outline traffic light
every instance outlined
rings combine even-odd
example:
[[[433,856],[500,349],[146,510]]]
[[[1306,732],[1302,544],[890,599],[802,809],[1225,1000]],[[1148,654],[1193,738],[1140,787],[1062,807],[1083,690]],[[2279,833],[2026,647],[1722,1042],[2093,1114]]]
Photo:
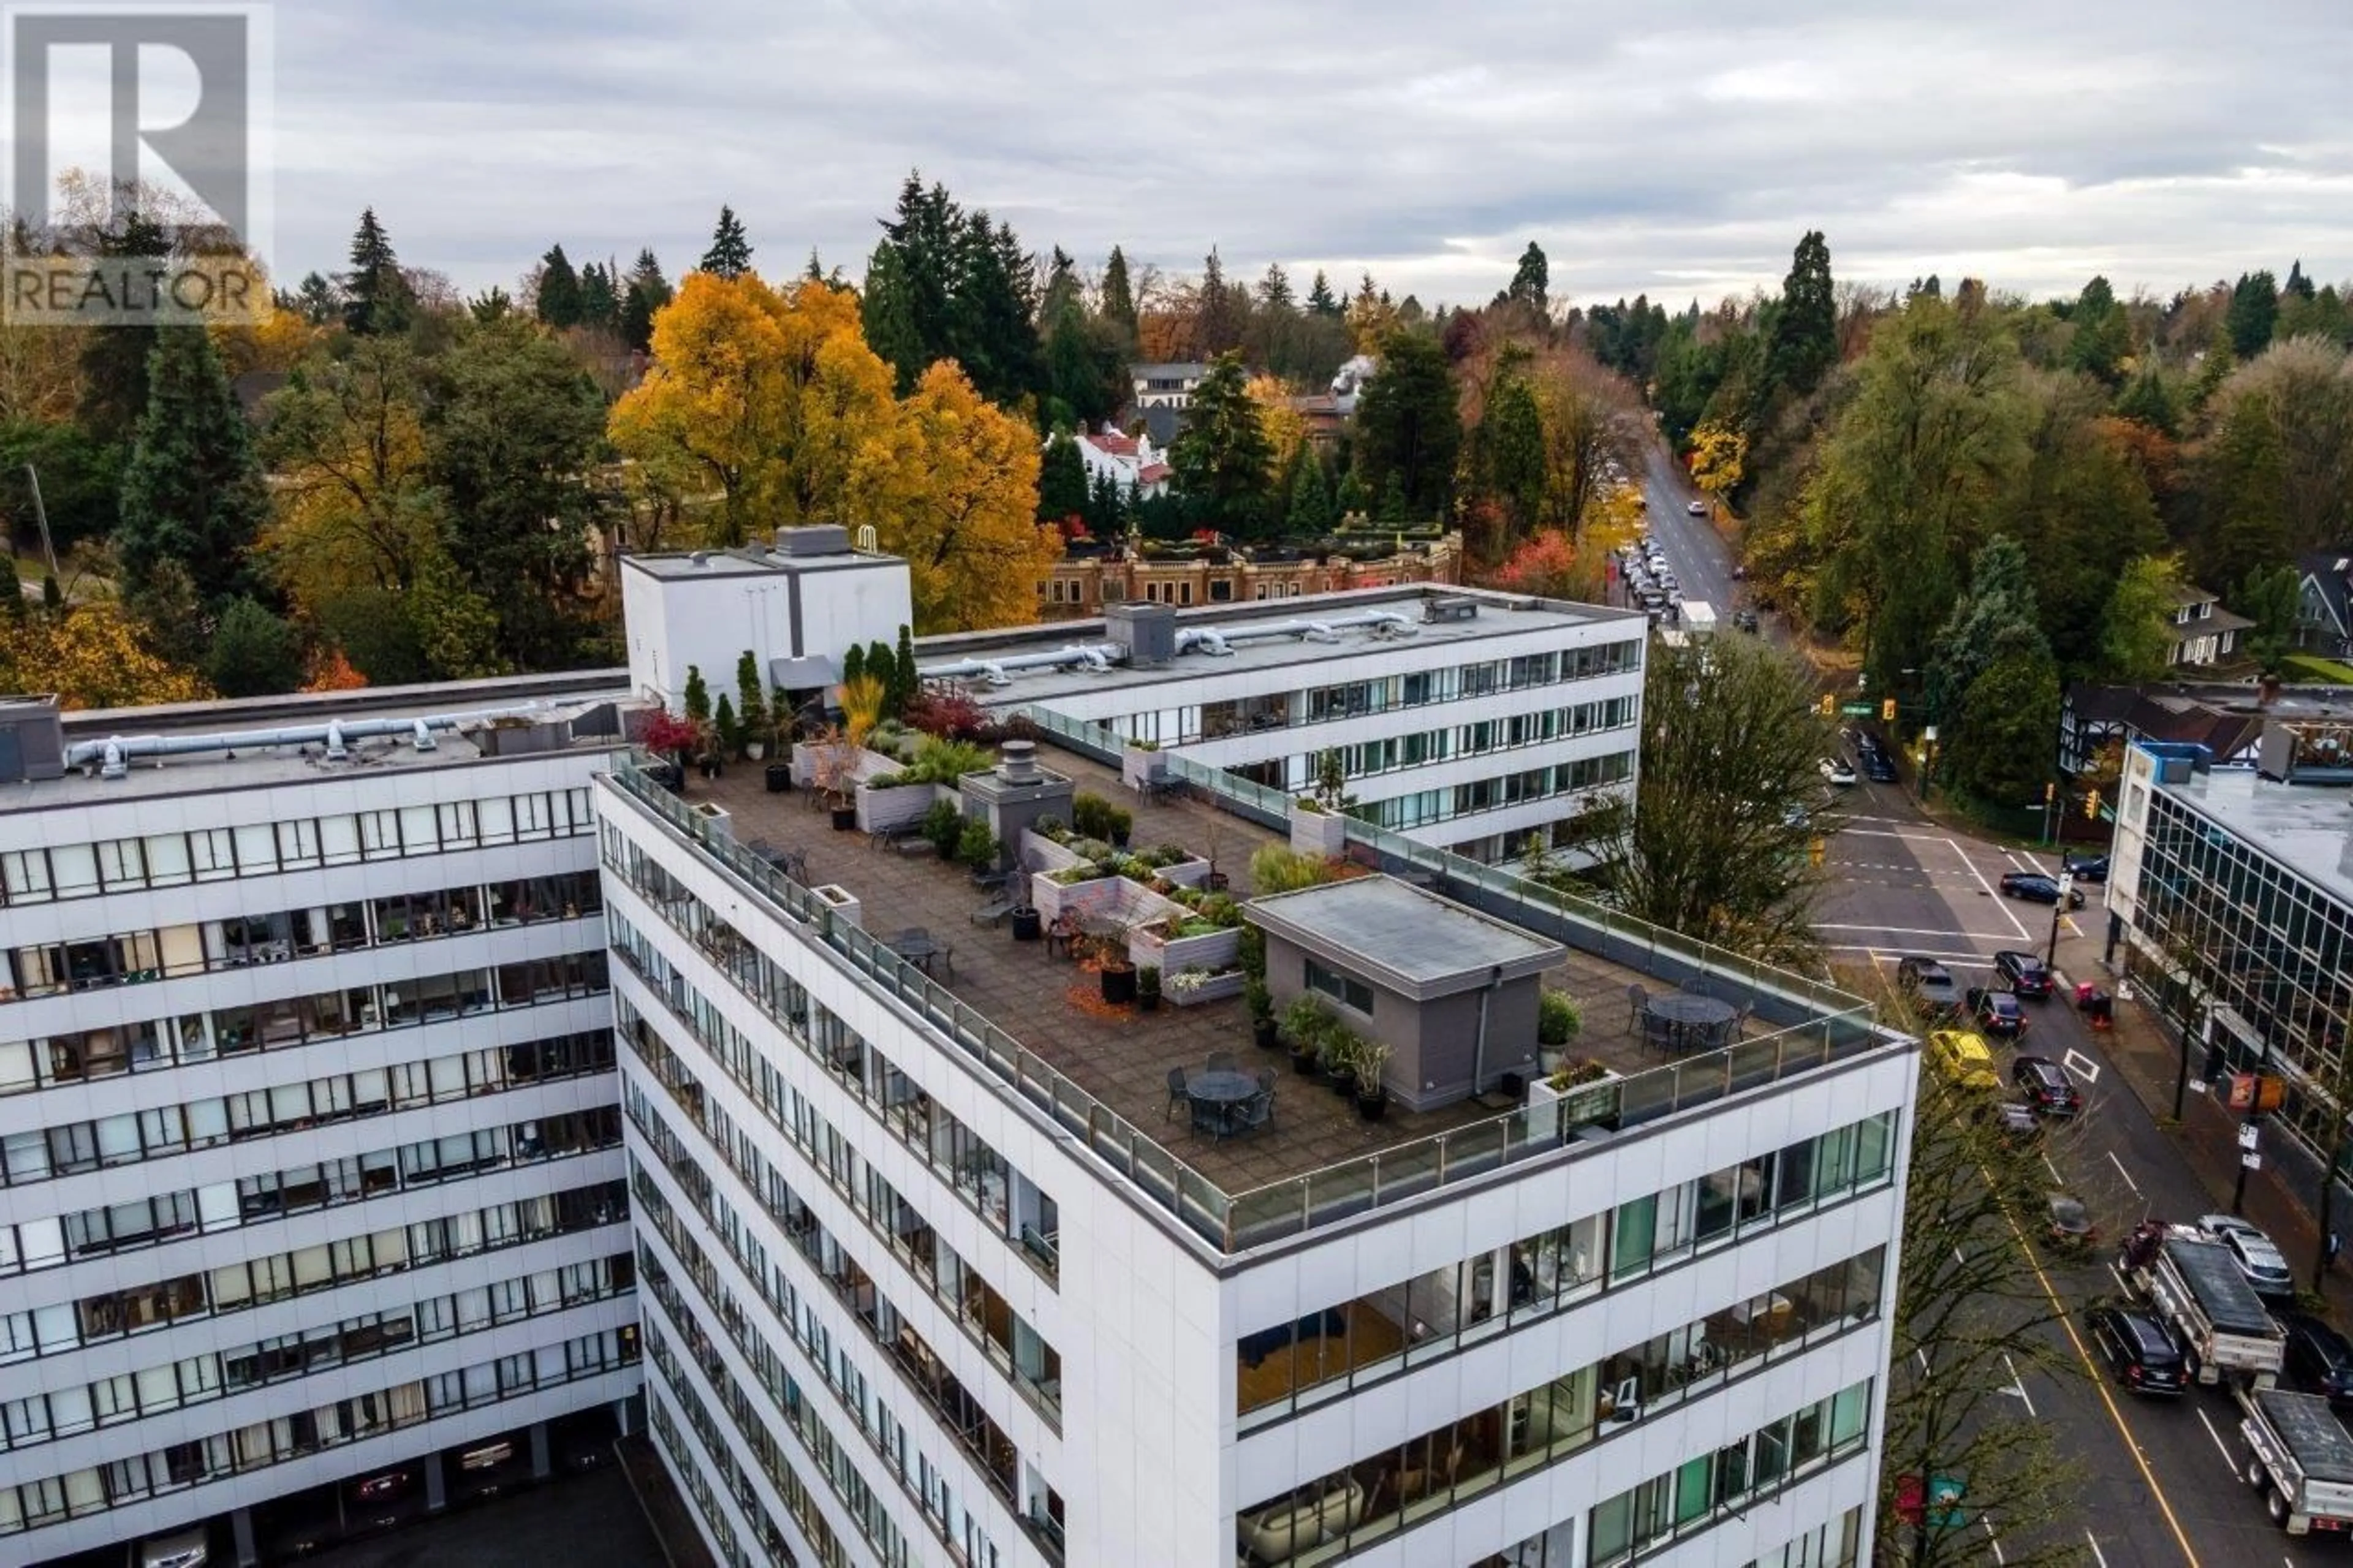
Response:
[[[2100,816],[2101,795],[2097,788],[2087,793],[2084,805],[2084,815],[2087,819],[2096,821]]]
[[[1819,700],[1818,710],[1820,716],[1827,718],[1833,716],[1835,710],[1835,697],[1831,694],[1823,694]]]
[[[1895,699],[1891,698],[1883,700],[1881,706],[1881,716],[1883,722],[1892,723],[1895,721],[1897,706]]]

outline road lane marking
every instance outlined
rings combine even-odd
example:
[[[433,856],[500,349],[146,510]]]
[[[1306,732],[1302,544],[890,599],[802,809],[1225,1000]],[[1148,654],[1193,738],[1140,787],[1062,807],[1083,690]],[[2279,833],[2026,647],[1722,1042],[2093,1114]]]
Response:
[[[2013,1378],[2012,1388],[2024,1405],[2030,1418],[2038,1418],[2031,1398],[2009,1352],[2003,1352],[2003,1359]]]
[[[2132,1285],[2112,1262],[2107,1266],[2109,1273],[2116,1279],[2120,1289],[2126,1297],[2133,1297],[2136,1293]]]
[[[2042,1156],[2042,1162],[2051,1173],[2053,1182],[2063,1187],[2064,1181],[2046,1152]]]
[[[1947,838],[1943,841],[1960,858],[1987,896],[1996,897],[1994,886],[1986,879],[1983,874],[1952,839]],[[2008,908],[2006,902],[1998,900],[1996,905],[2010,921],[2021,942],[2031,940],[2024,926]]]
[[[1979,1517],[1980,1522],[1989,1537],[1994,1555],[1998,1563],[2006,1565],[2006,1556],[1987,1514],[1980,1512]]]
[[[2201,1424],[2213,1442],[2226,1467],[2235,1478],[2239,1472],[2239,1467],[2232,1454],[2204,1411],[2200,1409],[2196,1412]]]
[[[2081,1078],[2088,1084],[2096,1084],[2102,1070],[2099,1065],[2077,1049],[2071,1047],[2063,1057],[2063,1065],[2069,1073]]]
[[[2096,1539],[2087,1528],[2084,1532],[2098,1568],[2107,1568],[2106,1561]]]
[[[1841,931],[1854,930],[1880,931],[1891,935],[1919,935],[1950,939],[1957,938],[1981,941],[2010,942],[2014,939],[2001,933],[1983,933],[1947,928],[1898,928],[1877,922],[1817,922],[1816,929],[1822,931]]]
[[[2107,1152],[2107,1156],[2116,1166],[2127,1186],[2138,1196],[2140,1191],[2128,1172],[2112,1150]]]

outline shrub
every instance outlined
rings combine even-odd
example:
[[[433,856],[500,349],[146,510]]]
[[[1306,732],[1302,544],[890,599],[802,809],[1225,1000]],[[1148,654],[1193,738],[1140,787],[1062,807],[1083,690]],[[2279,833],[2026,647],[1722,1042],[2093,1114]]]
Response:
[[[987,748],[969,742],[924,735],[917,744],[914,760],[908,775],[911,781],[954,786],[965,774],[986,769],[991,762]]]
[[[1110,810],[1109,835],[1115,842],[1127,838],[1132,833],[1134,821],[1133,815],[1128,809],[1113,806]]]
[[[998,845],[996,837],[985,822],[974,819],[964,826],[957,846],[956,858],[977,872],[994,869],[998,857]]]
[[[1156,999],[1161,994],[1161,969],[1156,965],[1143,965],[1137,969],[1137,993],[1139,999]]]
[[[933,735],[955,740],[987,741],[997,732],[995,721],[980,704],[963,691],[926,689],[906,701],[902,715],[907,725]]]
[[[1302,994],[1283,1009],[1281,1019],[1281,1033],[1293,1048],[1303,1052],[1319,1054],[1328,1034],[1341,1026],[1329,1010],[1316,996]]]
[[[1253,889],[1260,896],[1273,895],[1324,884],[1335,879],[1335,873],[1330,862],[1316,857],[1302,854],[1278,843],[1261,846],[1250,858],[1250,875]]]
[[[951,860],[956,856],[965,825],[956,803],[942,800],[934,803],[921,821],[920,829],[923,837],[934,846],[941,860]]]
[[[1259,927],[1244,924],[1238,943],[1238,957],[1242,971],[1250,980],[1263,984],[1266,976],[1265,943],[1264,931]]]
[[[1271,1020],[1273,1014],[1271,991],[1261,978],[1252,977],[1246,980],[1243,992],[1246,1005],[1254,1020],[1261,1021]]]
[[[1539,995],[1538,1044],[1548,1047],[1563,1047],[1581,1031],[1581,1012],[1573,998],[1567,993],[1547,989]]]
[[[1112,836],[1113,808],[1110,802],[1096,795],[1082,792],[1075,795],[1072,804],[1072,820],[1075,829],[1082,837],[1107,841]]]
[[[1058,816],[1048,815],[1039,817],[1030,825],[1030,829],[1040,837],[1060,845],[1067,845],[1072,837],[1070,826]]]
[[[1158,742],[1155,741],[1130,737],[1126,742],[1129,747],[1139,752],[1150,752],[1158,751]]]

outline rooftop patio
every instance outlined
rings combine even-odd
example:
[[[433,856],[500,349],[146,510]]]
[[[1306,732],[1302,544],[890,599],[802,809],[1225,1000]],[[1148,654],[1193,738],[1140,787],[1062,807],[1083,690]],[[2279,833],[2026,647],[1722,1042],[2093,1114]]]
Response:
[[[861,902],[860,924],[879,939],[918,926],[947,951],[929,967],[936,982],[1230,1195],[1492,1120],[1516,1106],[1494,1094],[1419,1113],[1393,1103],[1381,1121],[1363,1121],[1350,1098],[1292,1072],[1287,1052],[1254,1049],[1250,1015],[1240,996],[1180,1007],[1168,998],[1153,1013],[1105,1004],[1096,972],[1038,942],[1015,941],[1008,921],[976,925],[972,915],[991,900],[962,868],[830,826],[828,816],[807,792],[767,794],[758,767],[736,766],[717,781],[692,780],[686,798],[724,806],[738,842],[759,840],[804,856],[806,885],[838,884]],[[1123,785],[1116,773],[1067,751],[1045,750],[1039,763],[1134,813],[1134,845],[1175,844],[1212,860],[1236,899],[1249,897],[1249,860],[1257,847],[1280,841],[1266,829],[1195,798],[1146,798]],[[1630,1075],[1670,1059],[1644,1042],[1641,1019],[1629,1005],[1629,985],[1662,986],[1633,970],[1574,948],[1543,980],[1578,1002],[1585,1026],[1567,1053]],[[1170,1104],[1169,1072],[1200,1073],[1218,1052],[1245,1074],[1275,1073],[1273,1116],[1262,1128],[1221,1138],[1194,1129],[1184,1103]]]

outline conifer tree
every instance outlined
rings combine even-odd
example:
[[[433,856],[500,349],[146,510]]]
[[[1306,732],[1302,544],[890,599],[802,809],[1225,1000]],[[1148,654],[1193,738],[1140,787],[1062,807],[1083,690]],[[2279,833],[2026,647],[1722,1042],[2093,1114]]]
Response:
[[[620,329],[624,340],[634,351],[649,351],[653,315],[670,301],[673,292],[662,271],[655,253],[649,247],[641,249],[627,278],[626,292],[622,301]]]
[[[753,251],[744,228],[730,206],[723,205],[716,224],[712,242],[699,263],[699,270],[730,280],[739,278],[752,269]]]
[[[582,280],[559,243],[544,255],[535,309],[538,321],[560,329],[577,326],[582,321],[584,299]]]
[[[353,335],[393,334],[405,331],[413,311],[414,299],[387,236],[370,207],[364,210],[351,249],[351,271],[343,279],[344,325]]]
[[[889,698],[892,712],[902,714],[921,692],[921,677],[917,663],[911,625],[902,622],[898,629],[896,643],[895,679]]]
[[[134,595],[145,586],[162,563],[174,560],[185,567],[204,602],[212,604],[246,590],[248,552],[268,518],[268,500],[246,420],[207,331],[201,328],[161,329],[149,368],[150,394],[121,484],[120,521],[114,536],[127,589]]]
[[[1114,244],[1105,267],[1100,288],[1102,317],[1124,329],[1132,342],[1137,328],[1137,311],[1128,266],[1121,247]]]
[[[1042,458],[1039,485],[1038,518],[1040,521],[1059,523],[1071,516],[1083,515],[1087,507],[1089,482],[1084,463],[1075,440],[1067,433],[1058,432],[1049,440]]]
[[[1321,317],[1336,320],[1344,315],[1344,306],[1333,290],[1324,271],[1320,268],[1315,273],[1305,300],[1306,307],[1310,313]]]
[[[1284,524],[1284,533],[1293,538],[1315,538],[1331,532],[1335,524],[1331,500],[1319,458],[1311,445],[1303,447],[1295,468]]]

